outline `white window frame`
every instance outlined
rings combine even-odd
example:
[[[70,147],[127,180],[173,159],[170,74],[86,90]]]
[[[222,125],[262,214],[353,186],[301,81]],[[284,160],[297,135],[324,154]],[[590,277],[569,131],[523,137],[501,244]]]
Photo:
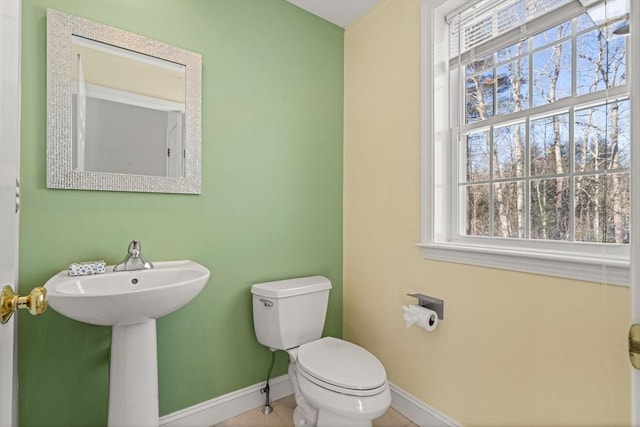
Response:
[[[449,29],[445,21],[445,15],[465,4],[465,0],[422,0],[421,6],[422,144],[422,223],[421,242],[417,244],[425,258],[430,259],[553,276],[615,285],[630,286],[629,245],[607,245],[538,241],[519,239],[485,238],[466,239],[456,235],[457,222],[452,211],[452,198],[457,197],[457,172],[452,165],[452,152],[449,141],[453,138],[449,121],[449,101],[454,94],[450,94],[449,75],[448,41]],[[633,45],[633,37],[629,37],[627,54],[628,76],[637,76],[640,60]],[[637,87],[631,84],[632,123],[637,123],[639,99]],[[631,178],[637,180],[640,171],[635,141],[632,146]],[[632,217],[637,218],[637,192],[632,184]],[[631,129],[632,142],[638,134],[638,129]],[[630,21],[636,16],[631,13]]]

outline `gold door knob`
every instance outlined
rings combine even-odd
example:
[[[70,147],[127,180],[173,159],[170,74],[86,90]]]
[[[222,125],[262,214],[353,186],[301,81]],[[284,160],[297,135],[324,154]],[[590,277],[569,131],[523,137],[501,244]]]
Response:
[[[26,309],[33,315],[38,315],[43,313],[47,307],[46,289],[42,287],[36,287],[26,296],[15,295],[10,285],[6,285],[2,290],[1,295],[1,312],[0,323],[4,324],[8,322],[13,313],[19,309]]]
[[[629,353],[630,359],[632,364],[635,369],[640,369],[640,324],[633,324],[630,329],[629,334]]]

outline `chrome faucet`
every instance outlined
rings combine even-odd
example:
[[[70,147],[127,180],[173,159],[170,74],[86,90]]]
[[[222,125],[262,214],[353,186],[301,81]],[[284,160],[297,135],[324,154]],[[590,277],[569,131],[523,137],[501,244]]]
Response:
[[[129,245],[128,249],[128,253],[122,261],[113,268],[113,271],[127,271],[136,270],[149,269],[153,268],[153,264],[145,259],[142,255],[141,250],[141,243],[137,240],[133,240]]]

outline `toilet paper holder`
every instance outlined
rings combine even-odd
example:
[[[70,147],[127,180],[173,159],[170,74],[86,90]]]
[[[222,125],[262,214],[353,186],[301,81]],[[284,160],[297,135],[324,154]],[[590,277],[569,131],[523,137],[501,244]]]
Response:
[[[418,305],[429,309],[434,311],[438,316],[440,320],[444,319],[444,302],[443,300],[421,294],[417,293],[415,294],[406,294],[409,296],[414,297],[418,299]]]

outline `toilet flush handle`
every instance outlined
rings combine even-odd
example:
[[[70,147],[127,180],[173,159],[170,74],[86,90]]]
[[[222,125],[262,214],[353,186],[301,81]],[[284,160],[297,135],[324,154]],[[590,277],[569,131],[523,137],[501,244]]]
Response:
[[[265,307],[269,307],[273,306],[273,302],[269,300],[262,298],[260,298],[259,301],[263,303]]]

